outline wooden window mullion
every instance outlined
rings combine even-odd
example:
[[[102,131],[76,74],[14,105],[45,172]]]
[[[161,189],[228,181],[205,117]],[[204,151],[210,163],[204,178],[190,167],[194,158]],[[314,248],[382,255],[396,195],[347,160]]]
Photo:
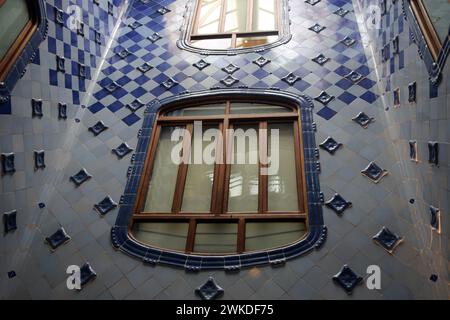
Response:
[[[193,124],[187,124],[185,132],[183,139],[182,154],[182,159],[178,169],[178,173],[175,191],[174,198],[173,196],[172,213],[176,214],[180,213],[181,209],[184,192],[185,184],[187,175],[188,165],[184,160],[190,159],[191,147],[191,143],[193,128]]]
[[[282,20],[280,16],[280,0],[273,0],[274,2],[274,9],[275,18],[274,16],[275,21],[275,25],[277,29],[278,33],[281,29],[281,20]]]
[[[254,4],[253,0],[247,0],[247,24],[246,28],[247,32],[249,32],[253,31],[252,25],[254,8]]]
[[[194,250],[195,241],[196,229],[197,222],[196,219],[190,219],[189,222],[188,233],[186,243],[186,247],[185,249],[186,253],[192,253]]]
[[[305,196],[304,189],[303,172],[304,170],[303,159],[300,147],[301,146],[300,131],[298,120],[293,123],[294,136],[294,140],[295,160],[297,186],[298,210],[302,212],[305,210],[304,205],[304,200]]]
[[[161,125],[157,124],[155,129],[154,129],[152,137],[150,142],[151,146],[149,151],[148,158],[146,159],[143,178],[141,180],[139,190],[143,190],[139,194],[138,200],[135,207],[137,212],[140,213],[144,210],[145,204],[145,198],[146,200],[145,194],[147,194],[149,187],[149,182],[151,178],[156,154],[159,143],[159,140],[161,132]]]
[[[225,22],[226,16],[227,4],[226,0],[221,0],[221,5],[220,3],[221,8],[220,8],[219,33],[222,34],[225,32]]]
[[[268,129],[267,121],[262,121],[259,125],[259,146],[258,150],[259,158],[259,193],[258,191],[259,198],[258,213],[266,213],[268,205],[268,179],[267,174],[262,174],[263,169],[267,169],[267,161],[268,157],[267,153],[268,147],[268,140],[267,127]]]
[[[226,175],[227,175],[226,169],[228,162],[227,156],[228,148],[228,143],[227,130],[229,127],[230,102],[227,102],[226,105],[225,115],[221,129],[222,139],[222,145],[220,146],[220,150],[222,153],[222,162],[218,166],[217,188],[215,208],[214,212],[216,215],[223,214],[226,210],[225,203],[225,199],[228,193],[228,186],[226,183],[227,179]]]
[[[240,218],[238,222],[238,226],[237,243],[237,251],[238,253],[242,253],[245,252],[245,232],[246,222],[245,218]]]
[[[221,178],[221,167],[224,160],[223,149],[224,142],[223,138],[216,141],[216,156],[214,168],[214,178],[211,199],[211,205],[210,209],[211,213],[215,214],[219,214],[221,211],[221,193],[220,193],[222,181]],[[219,126],[220,133],[222,134],[223,132],[224,123],[222,122]]]

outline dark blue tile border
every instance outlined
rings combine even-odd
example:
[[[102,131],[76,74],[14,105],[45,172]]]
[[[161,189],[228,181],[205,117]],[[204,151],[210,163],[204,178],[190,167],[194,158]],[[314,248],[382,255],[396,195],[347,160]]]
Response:
[[[8,73],[5,79],[0,84],[0,109],[2,109],[4,104],[8,102],[12,91],[17,82],[24,74],[26,70],[26,66],[33,60],[42,41],[46,38],[48,30],[47,16],[45,6],[45,0],[38,0],[36,4],[37,9],[37,28],[36,30]]]
[[[327,234],[327,229],[323,221],[320,190],[316,158],[315,125],[313,121],[313,102],[310,97],[277,90],[225,88],[191,93],[186,93],[161,100],[155,100],[146,107],[142,128],[139,132],[139,137],[133,164],[128,171],[129,175],[124,194],[121,199],[119,213],[111,232],[111,238],[114,248],[121,251],[146,263],[154,264],[159,263],[192,270],[219,269],[232,271],[245,267],[267,264],[278,264],[318,248],[325,242]],[[133,239],[129,234],[129,225],[131,220],[133,207],[136,198],[146,156],[149,146],[154,122],[156,114],[161,108],[182,100],[202,99],[206,98],[219,99],[226,99],[232,96],[242,98],[259,98],[274,102],[294,103],[300,106],[302,122],[302,130],[309,216],[308,223],[308,232],[306,236],[297,242],[281,248],[248,253],[223,256],[206,256],[171,252],[146,246]]]
[[[195,13],[195,1],[191,0],[186,6],[186,13],[183,15],[185,20],[181,29],[182,31],[182,36],[177,42],[177,46],[181,49],[205,55],[232,55],[255,52],[259,52],[279,46],[290,41],[292,37],[290,30],[289,7],[288,0],[281,0],[281,19],[280,36],[277,41],[267,44],[248,48],[232,49],[205,49],[193,47],[188,40],[191,32],[191,22]]]
[[[402,8],[405,19],[409,22],[411,35],[412,38],[418,47],[418,51],[419,55],[425,63],[429,76],[430,82],[435,86],[439,85],[441,78],[441,74],[447,58],[450,51],[450,42],[449,38],[450,34],[450,28],[449,33],[439,53],[437,61],[434,61],[425,39],[422,33],[416,18],[411,8],[410,4],[410,0],[402,0]]]

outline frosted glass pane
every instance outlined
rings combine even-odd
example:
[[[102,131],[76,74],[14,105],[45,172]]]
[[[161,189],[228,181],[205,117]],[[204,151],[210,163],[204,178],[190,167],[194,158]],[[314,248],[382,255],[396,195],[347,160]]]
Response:
[[[201,253],[232,253],[237,251],[237,223],[198,223],[197,226],[194,248],[194,252]]]
[[[24,27],[30,19],[28,8],[26,0],[10,0],[6,1],[0,9],[0,59],[2,59],[5,55],[8,50],[15,41],[21,32]]]
[[[221,0],[202,0],[200,4],[200,11],[198,23],[198,34],[215,34],[219,32],[219,25],[221,6]]]
[[[191,40],[191,44],[193,47],[205,49],[219,49],[217,50],[223,49],[227,49],[231,47],[231,39],[229,38],[224,38],[220,39],[213,39],[195,40]]]
[[[278,173],[274,174],[268,176],[268,211],[298,211],[298,205],[297,182],[296,176],[294,139],[293,124],[289,123],[284,124],[269,124],[268,129],[268,148],[269,156],[272,156],[272,152],[275,157],[279,159],[279,168]],[[279,130],[279,148],[277,148],[275,144],[272,151],[272,131],[277,129]],[[280,153],[278,157],[276,156],[276,152]]]
[[[180,127],[162,127],[155,158],[148,193],[146,198],[145,211],[148,212],[171,212],[178,170],[178,165],[171,160],[171,155],[173,148],[182,140],[175,141],[171,141],[172,132],[177,129],[183,129]]]
[[[185,251],[189,223],[179,222],[181,223],[163,222],[150,222],[148,223],[138,223],[134,224],[132,231],[133,236],[139,241],[149,245],[161,248],[181,251]]]
[[[259,178],[258,149],[258,125],[234,125],[235,133],[233,141],[233,154],[231,160],[230,180],[229,184],[228,209],[229,212],[256,212],[258,209]]]
[[[179,109],[171,111],[165,114],[165,116],[197,116],[220,115],[224,115],[225,113],[225,104],[212,104],[210,105],[202,106],[185,108],[183,109]]]
[[[237,32],[243,32],[247,31],[247,0],[227,0],[226,3],[225,31],[226,33]]]
[[[278,40],[279,36],[262,36],[258,37],[238,37],[236,40],[236,48],[244,48],[258,46],[267,44],[272,43]]]
[[[306,232],[306,227],[305,222],[297,221],[289,222],[250,222],[246,224],[246,233],[245,250],[250,251],[266,249],[287,245],[300,239]]]
[[[275,0],[253,0],[253,12],[252,27],[252,31],[266,31],[277,30],[275,23]]]
[[[187,212],[210,212],[212,189],[214,178],[214,164],[210,160],[215,160],[215,151],[216,141],[214,137],[211,137],[211,140],[203,141],[203,135],[208,129],[217,129],[217,125],[216,127],[207,126],[203,125],[203,134],[197,135],[194,134],[192,138],[191,159],[191,164],[188,165],[188,169],[184,191],[182,206],[182,211]],[[206,159],[203,155],[209,152],[210,159]],[[197,161],[193,153],[194,151],[197,152]]]
[[[255,103],[233,103],[232,105],[231,103],[231,108],[230,113],[233,114],[265,114],[276,113],[291,112],[293,111],[288,108],[284,108],[286,107],[268,105]]]

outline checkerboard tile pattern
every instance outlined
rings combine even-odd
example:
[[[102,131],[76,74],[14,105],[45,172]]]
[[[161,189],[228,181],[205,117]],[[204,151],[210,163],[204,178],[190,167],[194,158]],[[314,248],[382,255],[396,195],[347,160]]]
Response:
[[[197,91],[220,87],[276,88],[302,93],[314,97],[325,91],[337,98],[327,106],[317,103],[317,114],[327,120],[331,118],[347,105],[364,101],[373,104],[378,97],[374,90],[375,82],[362,45],[351,1],[321,1],[313,6],[302,1],[290,2],[292,12],[302,12],[302,16],[292,15],[291,20],[296,27],[291,30],[293,38],[287,45],[260,53],[252,53],[234,56],[202,56],[181,50],[175,45],[180,35],[178,29],[183,23],[184,8],[173,1],[143,1],[137,0],[132,3],[128,16],[121,26],[120,35],[116,38],[111,51],[108,55],[94,90],[93,98],[89,105],[89,110],[94,114],[106,108],[116,114],[126,125],[134,125],[143,117],[139,112],[125,111],[127,106],[137,99],[145,105],[154,100],[188,91]],[[238,68],[232,75],[235,80],[226,84],[227,72],[222,69],[231,64]],[[321,65],[311,60],[321,53],[330,60]],[[353,71],[361,75],[361,80],[355,83],[345,77]],[[291,73],[300,79],[291,85],[282,79]],[[253,62],[261,56],[271,61],[262,67]],[[316,22],[325,27],[319,34],[309,29]],[[202,59],[211,65],[201,70],[193,65]],[[172,10],[162,16],[157,10],[164,6]],[[138,68],[146,63],[150,64],[150,70],[143,72]],[[350,11],[343,16],[334,13],[341,8]],[[168,89],[162,84],[169,79],[175,83]],[[113,92],[108,91],[108,87],[112,82],[118,86]],[[355,42],[349,46],[340,41],[348,38]]]
[[[80,104],[96,69],[100,63],[102,54],[105,50],[105,46],[117,21],[118,14],[122,0],[116,0],[102,1],[96,4],[92,1],[78,0],[49,0],[46,5],[46,9],[49,22],[48,36],[44,45],[46,60],[42,62],[38,54],[33,63],[37,65],[43,65],[48,68],[48,85],[65,89],[71,91],[71,103],[76,105]],[[57,66],[57,59],[61,60],[63,70]],[[81,24],[75,21],[79,20]]]

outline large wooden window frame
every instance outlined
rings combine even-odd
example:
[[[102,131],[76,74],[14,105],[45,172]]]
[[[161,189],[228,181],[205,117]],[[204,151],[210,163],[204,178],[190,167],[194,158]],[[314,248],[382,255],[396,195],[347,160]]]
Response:
[[[5,78],[12,67],[37,29],[38,25],[38,12],[37,1],[27,0],[28,7],[30,19],[26,24],[18,36],[15,41],[8,50],[5,55],[0,61],[0,81],[4,81]],[[8,1],[16,1],[14,0],[0,0],[0,9]]]
[[[422,0],[409,0],[410,2],[411,9],[416,18],[423,36],[427,44],[434,61],[437,61],[441,50],[443,45],[435,28],[430,18],[427,10],[425,5]]]
[[[197,224],[204,222],[232,222],[238,224],[236,251],[229,254],[241,253],[245,252],[245,227],[247,222],[303,221],[308,226],[308,213],[303,147],[301,135],[301,119],[299,106],[280,103],[272,104],[265,101],[236,99],[217,100],[193,104],[174,105],[158,112],[150,144],[150,148],[145,161],[142,177],[139,184],[136,201],[133,208],[133,213],[128,232],[131,236],[134,223],[151,222],[188,222],[189,226],[186,244],[185,253],[193,253]],[[181,211],[183,195],[188,168],[188,164],[181,163],[179,167],[175,193],[171,213],[163,212],[152,213],[144,211],[146,197],[148,190],[162,126],[185,126],[187,132],[192,132],[193,121],[201,121],[208,124],[217,124],[224,137],[222,145],[217,145],[217,150],[222,150],[224,158],[231,149],[231,137],[226,136],[226,130],[236,124],[253,124],[258,123],[260,129],[267,129],[268,123],[280,123],[287,122],[293,124],[293,133],[295,149],[295,166],[297,185],[298,211],[292,211],[274,212],[268,211],[268,176],[261,174],[262,165],[260,160],[258,203],[258,212],[227,212],[229,181],[231,165],[226,163],[222,164],[215,163],[210,213],[185,212]],[[167,112],[176,109],[217,103],[225,102],[225,114],[217,116],[166,116]],[[231,104],[243,102],[282,106],[291,109],[288,112],[265,114],[230,114]],[[267,130],[259,130],[259,148],[267,148]],[[191,145],[185,141],[183,148],[189,153]],[[195,254],[204,254],[199,251]]]
[[[230,48],[235,50],[238,38],[249,37],[274,36],[280,36],[281,22],[280,16],[281,10],[281,5],[280,0],[272,0],[274,3],[275,13],[274,15],[276,30],[253,31],[252,24],[254,5],[252,0],[248,0],[247,15],[247,23],[245,32],[225,32],[225,23],[227,7],[227,0],[221,0],[220,8],[219,27],[219,32],[211,34],[199,34],[198,32],[200,15],[201,13],[201,0],[196,0],[192,31],[189,37],[189,42],[197,40],[224,39],[230,39]]]

